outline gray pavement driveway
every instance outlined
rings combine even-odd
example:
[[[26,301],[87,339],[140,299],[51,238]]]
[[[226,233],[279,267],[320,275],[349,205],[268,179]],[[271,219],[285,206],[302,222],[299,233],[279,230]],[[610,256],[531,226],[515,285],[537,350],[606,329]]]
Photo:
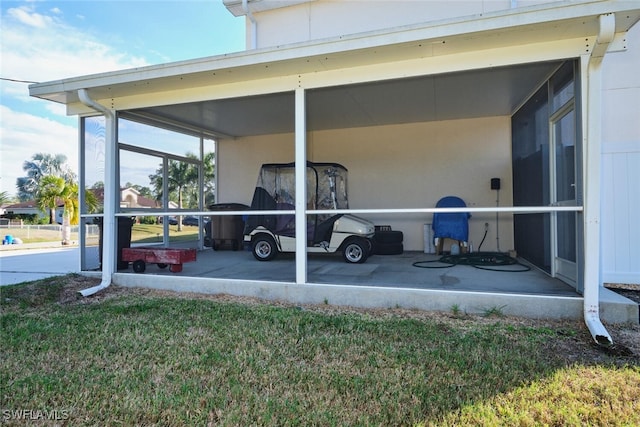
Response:
[[[37,280],[53,276],[66,274],[80,271],[79,262],[79,251],[78,247],[60,247],[56,248],[30,249],[19,250],[0,251],[0,286],[21,283],[27,281]]]

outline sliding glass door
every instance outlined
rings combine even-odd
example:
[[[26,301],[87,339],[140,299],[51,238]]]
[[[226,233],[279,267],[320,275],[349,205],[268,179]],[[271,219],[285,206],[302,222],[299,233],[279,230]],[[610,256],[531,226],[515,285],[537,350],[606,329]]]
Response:
[[[563,64],[527,101],[512,117],[512,145],[514,193],[514,206],[577,206],[579,198],[580,154],[579,133],[575,76],[576,61],[568,61]],[[548,214],[538,214],[516,215],[514,222],[515,247],[518,254],[549,274],[577,287],[578,256],[577,245],[581,234],[578,227],[577,213],[573,212],[555,212]]]
[[[559,206],[576,206],[576,128],[575,111],[572,104],[551,118],[551,159],[553,176],[552,178],[553,186],[551,194],[552,198],[552,205]],[[575,285],[576,280],[576,235],[576,212],[557,212],[551,214],[551,220],[554,244],[552,249],[553,259],[553,270],[551,274]]]

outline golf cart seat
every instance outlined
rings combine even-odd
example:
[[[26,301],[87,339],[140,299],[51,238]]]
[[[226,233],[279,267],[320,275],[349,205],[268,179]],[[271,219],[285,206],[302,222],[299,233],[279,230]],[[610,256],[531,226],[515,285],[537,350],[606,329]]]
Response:
[[[295,215],[288,214],[284,215],[280,215],[276,216],[276,223],[275,227],[271,231],[275,234],[292,237],[295,237]],[[285,203],[276,203],[276,210],[295,210],[295,206],[293,204]]]
[[[291,237],[295,237],[295,215],[291,214],[285,214],[283,215],[258,215],[248,216],[245,227],[244,233],[247,234],[258,226],[262,226],[276,235]],[[262,187],[256,187],[252,201],[251,210],[295,210],[295,205],[288,203],[277,203],[275,199]],[[311,239],[314,234],[312,224],[308,224],[307,231],[307,240]]]
[[[314,238],[314,242],[315,244],[319,243],[323,241],[329,242],[331,238],[332,233],[334,224],[343,214],[337,214],[328,218],[318,225],[315,231]]]
[[[433,218],[432,225],[436,254],[441,254],[444,240],[446,238],[458,241],[461,248],[466,248],[468,244],[468,219],[472,216],[467,212],[457,212],[455,213],[434,213]],[[436,205],[437,208],[453,207],[466,207],[466,203],[461,198],[454,196],[447,196],[440,199]]]
[[[277,203],[273,197],[262,187],[256,187],[254,193],[251,204],[250,210],[276,210]],[[268,229],[272,229],[276,226],[277,220],[277,215],[249,215],[247,218],[245,228],[245,234],[259,226],[263,226]]]

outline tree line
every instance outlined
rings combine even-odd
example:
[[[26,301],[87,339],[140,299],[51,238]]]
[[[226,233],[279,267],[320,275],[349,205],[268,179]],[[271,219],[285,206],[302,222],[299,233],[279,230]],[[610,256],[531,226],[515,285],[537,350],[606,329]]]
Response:
[[[17,199],[22,202],[34,200],[41,211],[49,213],[49,223],[55,223],[55,210],[59,202],[64,205],[63,223],[67,219],[69,224],[74,225],[79,223],[79,192],[77,176],[66,163],[68,158],[63,154],[36,153],[28,160],[23,163],[23,169],[27,176],[16,178]],[[168,182],[169,200],[176,200],[180,208],[198,209],[198,167],[193,163],[170,160],[168,164]],[[161,164],[154,174],[149,175],[150,187],[129,183],[124,184],[126,188],[135,188],[142,196],[160,202],[163,197],[163,168]],[[214,183],[215,172],[214,165],[214,153],[206,153],[203,164],[204,184],[204,199],[205,205],[213,203],[215,190]],[[104,182],[98,182],[84,192],[87,213],[100,212],[101,202],[96,196],[96,190],[104,187]],[[1,203],[9,202],[10,198],[4,191],[0,196]],[[196,155],[187,152],[186,158],[197,159]]]

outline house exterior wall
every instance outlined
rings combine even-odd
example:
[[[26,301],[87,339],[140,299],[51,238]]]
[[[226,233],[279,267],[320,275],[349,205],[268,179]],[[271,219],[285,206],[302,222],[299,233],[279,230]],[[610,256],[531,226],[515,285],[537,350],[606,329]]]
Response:
[[[49,218],[49,212],[44,212],[40,210],[36,207],[14,207],[8,206],[5,210],[7,214],[12,214],[19,215],[17,214],[33,215],[37,215],[39,219],[45,218]]]
[[[638,187],[640,180],[640,67],[640,28],[637,24],[627,35],[627,51],[623,53],[609,53],[605,58],[603,64],[604,83],[603,92],[603,126],[602,155],[603,159],[602,178],[602,273],[604,283],[627,283],[640,284],[640,223],[637,218],[640,207],[640,191]]]
[[[217,191],[217,203],[239,203],[250,205],[261,165],[265,163],[284,163],[294,161],[294,134],[278,134],[232,139],[219,139],[216,151]]]
[[[314,0],[306,3],[254,13],[257,24],[257,48],[269,47],[382,29],[472,15],[480,15],[512,8],[513,2],[518,7],[525,7],[555,1],[553,0],[457,0],[453,5],[451,0],[432,0],[426,1],[404,0],[382,0],[373,2],[360,0],[343,1],[323,0]],[[251,46],[251,25],[247,21],[247,47]]]
[[[501,177],[500,206],[512,206],[511,193],[512,180],[511,166],[510,117],[494,117],[309,132],[307,138],[307,158],[312,161],[340,163],[349,169],[349,204],[352,209],[417,208],[432,208],[442,196],[456,195],[464,199],[469,206],[495,206],[497,193],[490,189],[490,178]],[[283,134],[218,141],[219,202],[250,204],[260,164],[274,162],[290,162],[294,160],[293,134]],[[497,250],[496,227],[500,233],[500,249],[505,250],[513,248],[513,219],[511,214],[501,214],[497,228],[495,214],[474,214],[469,223],[469,238],[477,248],[483,238],[485,223],[490,225],[482,250]],[[388,215],[370,215],[361,215],[379,225],[391,225],[393,229],[403,231],[405,250],[422,251],[424,247],[423,225],[431,222],[432,214]],[[223,183],[233,183],[226,188]]]

